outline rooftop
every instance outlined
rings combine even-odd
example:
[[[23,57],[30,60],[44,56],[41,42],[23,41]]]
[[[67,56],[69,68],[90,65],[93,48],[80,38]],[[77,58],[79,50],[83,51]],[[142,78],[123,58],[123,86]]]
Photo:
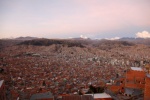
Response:
[[[132,70],[139,71],[143,71],[143,69],[139,67],[131,67]]]
[[[84,94],[86,95],[90,95],[94,96],[94,100],[96,98],[112,98],[109,94],[105,93],[100,93],[96,94]]]
[[[150,78],[150,74],[146,74],[148,75],[146,76]]]
[[[30,99],[31,100],[42,99],[53,98],[53,96],[51,92],[46,92],[48,93],[41,93],[33,94]]]

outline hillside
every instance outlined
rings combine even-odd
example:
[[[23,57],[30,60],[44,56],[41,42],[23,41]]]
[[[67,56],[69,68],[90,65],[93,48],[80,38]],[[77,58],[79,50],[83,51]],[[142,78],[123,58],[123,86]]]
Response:
[[[83,48],[84,47],[84,43],[78,42],[80,41],[68,40],[54,39],[36,39],[32,40],[26,41],[19,43],[19,45],[29,45],[42,46],[49,46],[55,44],[59,44],[64,46],[73,47],[74,47],[74,46]]]
[[[150,38],[145,38],[147,39],[141,38],[122,38],[118,40],[121,41],[126,41],[131,42],[137,44],[141,44],[150,45]]]

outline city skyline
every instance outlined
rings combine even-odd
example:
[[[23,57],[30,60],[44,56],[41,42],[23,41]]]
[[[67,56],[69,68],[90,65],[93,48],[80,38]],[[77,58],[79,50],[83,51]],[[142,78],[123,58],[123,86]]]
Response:
[[[142,38],[150,37],[150,20],[149,22],[150,15],[150,11],[149,13],[150,5],[149,7],[150,1],[148,0],[135,0],[129,1],[131,0],[122,1],[116,0],[112,1],[108,0],[55,0],[43,0],[45,1],[37,0],[0,0],[0,16],[1,14],[0,21],[0,38],[7,38],[14,37],[12,38],[23,36],[28,36],[44,38],[61,38],[80,37],[78,36],[86,37],[94,39],[99,38],[108,38],[131,37],[144,37]]]

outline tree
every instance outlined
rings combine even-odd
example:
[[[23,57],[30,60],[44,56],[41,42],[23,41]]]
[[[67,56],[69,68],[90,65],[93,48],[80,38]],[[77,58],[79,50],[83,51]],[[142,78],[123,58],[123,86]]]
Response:
[[[103,93],[104,92],[104,88],[102,87],[95,87],[92,85],[90,85],[89,88],[88,92],[85,94],[96,93]]]
[[[42,86],[46,86],[45,79],[42,84]]]

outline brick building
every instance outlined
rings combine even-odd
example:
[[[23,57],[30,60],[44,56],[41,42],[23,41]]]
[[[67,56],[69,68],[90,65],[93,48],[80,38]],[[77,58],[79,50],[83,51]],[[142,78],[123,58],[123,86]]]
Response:
[[[150,74],[146,76],[148,77],[145,78],[145,85],[144,96],[144,100],[150,100]]]

